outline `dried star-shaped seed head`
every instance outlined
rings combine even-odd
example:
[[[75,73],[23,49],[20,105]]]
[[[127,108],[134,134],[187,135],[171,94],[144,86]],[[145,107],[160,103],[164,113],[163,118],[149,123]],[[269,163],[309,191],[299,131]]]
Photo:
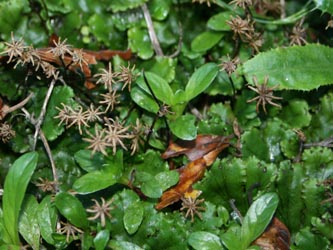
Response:
[[[266,115],[267,111],[266,110],[266,105],[267,103],[271,105],[276,107],[281,108],[281,105],[278,104],[273,102],[273,100],[280,100],[283,98],[279,97],[273,96],[273,90],[279,87],[277,85],[273,87],[269,87],[267,86],[268,80],[268,76],[265,77],[264,82],[263,84],[258,84],[257,79],[254,75],[253,80],[254,82],[256,87],[255,87],[248,85],[248,89],[249,88],[258,94],[259,95],[247,101],[247,103],[257,101],[256,107],[256,111],[258,114],[259,110],[259,107],[261,104]]]
[[[87,108],[86,114],[86,118],[88,122],[91,122],[100,121],[101,123],[102,119],[101,120],[100,115],[102,115],[106,112],[100,111],[98,110],[102,107],[99,106],[95,109],[93,104],[92,103],[88,109]]]
[[[114,91],[110,90],[109,91],[109,92],[105,94],[100,94],[101,97],[103,97],[103,100],[99,101],[100,104],[107,105],[105,112],[107,112],[110,108],[111,112],[113,110],[115,105],[120,103],[119,99],[120,95],[117,95],[117,91],[115,89]]]
[[[13,58],[20,57],[24,54],[23,53],[27,47],[28,46],[24,46],[23,42],[23,38],[19,39],[21,40],[16,41],[12,31],[11,36],[11,42],[5,42],[6,47],[5,50],[0,54],[7,54],[9,57],[7,63],[10,63],[11,62]]]
[[[89,127],[88,123],[87,122],[87,112],[83,110],[82,106],[79,106],[78,109],[74,110],[73,111],[70,118],[71,118],[71,123],[67,126],[68,128],[74,125],[74,124],[78,127],[80,135],[82,135],[82,127],[80,126]]]
[[[95,134],[93,135],[88,131],[86,131],[90,138],[83,138],[83,140],[89,143],[88,149],[92,149],[92,154],[95,154],[95,152],[100,152],[104,155],[107,155],[106,148],[110,146],[111,146],[111,144],[107,142],[105,135],[105,129],[103,129],[99,128],[97,124],[95,124]]]
[[[57,232],[61,234],[66,234],[66,242],[68,243],[70,241],[70,237],[71,235],[74,239],[75,238],[77,233],[83,233],[83,231],[82,230],[67,222],[67,223],[61,221],[60,224],[64,226],[60,227],[59,222],[58,225]]]
[[[239,57],[236,57],[231,60],[229,55],[228,54],[226,60],[222,60],[221,64],[218,65],[222,68],[219,70],[223,71],[223,70],[227,72],[228,76],[230,77],[232,73],[236,71],[238,64],[240,64],[240,60]]]
[[[131,85],[133,81],[135,81],[139,74],[140,73],[135,73],[135,66],[134,64],[132,68],[130,68],[130,64],[129,63],[127,67],[124,66],[120,66],[120,71],[118,75],[118,77],[119,81],[123,82],[122,90],[127,86],[128,86],[128,90],[131,91]]]
[[[110,145],[113,149],[113,154],[115,154],[117,145],[120,145],[124,150],[128,150],[127,149],[123,141],[125,139],[129,139],[132,137],[128,132],[129,127],[130,126],[124,127],[122,123],[117,120],[115,121],[112,119],[106,119],[105,127],[106,126],[107,127],[106,132],[106,140]]]
[[[251,6],[253,5],[253,1],[251,0],[234,0],[228,3],[231,5],[234,5],[239,7],[243,9],[246,9],[246,7]]]
[[[83,66],[82,64],[86,64],[84,65],[88,66],[88,62],[87,61],[84,57],[83,49],[75,49],[72,54],[72,59],[73,63],[79,65],[82,70]]]
[[[53,40],[55,47],[49,49],[51,50],[47,51],[50,52],[55,56],[53,57],[59,57],[63,59],[64,59],[65,55],[67,54],[72,55],[72,53],[71,46],[66,43],[67,41],[67,39],[64,39],[61,43],[61,38],[59,37],[58,41]]]
[[[131,135],[132,135],[131,142],[131,155],[132,155],[137,151],[138,151],[140,144],[144,143],[143,142],[142,136],[144,135],[145,131],[145,129],[140,122],[140,121],[137,117],[136,121],[136,125],[132,127],[134,128],[133,129]]]
[[[44,179],[40,177],[39,179],[38,177],[39,182],[35,184],[35,185],[39,188],[44,192],[50,192],[55,193],[57,188],[58,182],[54,181],[51,181],[47,179]]]
[[[6,122],[0,124],[0,137],[3,143],[7,143],[8,141],[14,137],[15,137],[16,134],[14,130],[12,130],[12,128],[11,124],[10,124]]]
[[[199,205],[204,202],[204,199],[197,199],[200,195],[202,192],[198,190],[194,190],[190,192],[187,192],[183,195],[185,196],[181,198],[182,202],[182,206],[180,209],[180,211],[187,210],[185,214],[185,218],[188,218],[186,217],[191,216],[191,222],[194,222],[194,216],[197,215],[202,221],[202,216],[200,212],[198,211],[205,211],[205,208],[200,206]]]
[[[112,84],[115,83],[115,79],[118,75],[119,74],[118,72],[114,72],[112,71],[112,67],[111,63],[109,63],[108,68],[108,70],[104,69],[101,69],[102,73],[96,74],[93,76],[99,78],[96,83],[97,84],[104,84],[105,88],[107,88],[110,92],[112,89]]]
[[[302,27],[304,20],[304,18],[297,23],[295,25],[292,30],[291,34],[289,37],[290,41],[290,45],[303,45],[307,43],[306,39],[306,29]]]
[[[102,228],[103,227],[104,227],[106,223],[106,218],[107,216],[110,220],[112,216],[111,217],[110,211],[115,208],[114,207],[110,205],[113,203],[114,199],[110,199],[107,203],[103,197],[101,199],[102,203],[100,204],[97,200],[93,199],[92,200],[95,204],[90,209],[86,209],[87,212],[95,214],[93,216],[88,218],[88,220],[94,220],[98,218],[100,218]]]
[[[242,36],[249,37],[254,31],[253,22],[252,24],[249,20],[243,19],[239,16],[237,16],[226,22],[231,28],[234,33],[233,39],[237,39],[237,36],[242,37]]]

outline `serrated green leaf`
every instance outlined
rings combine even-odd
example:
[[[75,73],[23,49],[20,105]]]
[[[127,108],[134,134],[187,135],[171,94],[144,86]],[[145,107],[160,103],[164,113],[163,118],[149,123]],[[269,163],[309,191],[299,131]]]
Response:
[[[61,192],[56,195],[55,200],[55,204],[60,213],[71,223],[75,226],[79,227],[80,228],[87,228],[88,224],[87,215],[85,210],[82,204],[77,198],[70,194],[69,193]]]
[[[204,52],[210,49],[214,46],[222,39],[223,35],[223,33],[221,33],[210,31],[206,31],[196,36],[198,37],[195,37],[191,44],[191,49],[195,52]]]
[[[295,248],[300,250],[305,249],[328,249],[329,245],[329,241],[326,238],[311,232],[309,227],[307,227],[302,229],[296,234],[295,239],[295,245],[299,248]]]
[[[195,71],[190,78],[186,86],[185,91],[186,102],[187,102],[194,98],[205,90],[212,83],[216,76],[218,72],[218,66],[214,63],[207,63],[202,66]]]
[[[189,236],[188,243],[196,250],[218,250],[222,249],[222,245],[218,236],[209,232],[199,231],[193,233]]]
[[[231,29],[229,25],[226,22],[230,20],[233,14],[234,13],[230,12],[226,11],[228,12],[221,12],[212,16],[208,21],[207,23],[207,27],[213,30],[218,31],[230,31]]]
[[[52,197],[49,195],[44,198],[39,205],[39,206],[37,210],[38,216],[38,222],[40,229],[41,235],[46,242],[50,244],[54,244],[54,240],[52,236],[52,233],[54,233],[56,228],[56,223],[58,218],[56,209],[53,203],[52,205]]]
[[[129,234],[133,234],[137,231],[141,224],[143,219],[144,212],[143,208],[143,204],[140,203],[142,202],[136,202],[127,207],[126,211],[125,209],[123,220],[124,226],[126,230]]]
[[[314,0],[315,4],[316,2],[316,7],[324,12],[329,12],[327,13],[333,14],[333,4],[331,0]]]
[[[311,116],[309,112],[309,107],[306,101],[302,100],[295,100],[295,99],[290,101],[288,106],[283,108],[281,116],[281,119],[286,122],[293,128],[300,128],[305,127],[309,125],[311,121]]]
[[[19,232],[28,244],[34,249],[39,249],[40,241],[40,229],[38,223],[38,215],[36,212],[37,208],[38,210],[38,205],[39,205],[35,197],[31,195],[29,195],[24,200],[22,208],[20,212],[19,223]]]
[[[48,104],[43,124],[42,129],[46,137],[49,141],[55,140],[58,136],[62,134],[64,130],[64,126],[59,126],[59,122],[60,120],[54,118],[59,112],[60,111],[55,108],[57,107],[62,108],[61,104],[64,103],[62,104],[68,105],[73,104],[73,100],[70,98],[74,98],[74,94],[73,89],[67,86],[56,86],[53,90],[53,92],[49,101]]]
[[[196,138],[197,134],[197,129],[195,124],[196,120],[195,116],[188,114],[186,114],[179,117],[175,120],[173,121],[169,121],[169,126],[172,133],[179,138],[185,140],[192,140]]]
[[[18,234],[18,228],[19,214],[27,186],[34,171],[37,165],[38,158],[38,154],[35,152],[31,152],[23,155],[16,160],[9,170],[4,183],[4,192],[2,201],[3,209],[3,220],[5,231],[3,237],[6,243],[10,244],[19,245],[20,242]]]
[[[93,241],[95,246],[96,250],[104,250],[109,242],[110,234],[109,230],[105,229],[100,231],[99,231],[95,237]]]
[[[148,71],[156,74],[165,80],[169,83],[173,81],[175,77],[175,69],[177,65],[177,60],[173,59],[174,58],[162,57],[156,57],[152,65],[148,70]]]
[[[333,71],[332,73],[333,62],[331,59],[333,56],[333,49],[326,46],[315,44],[310,44],[303,46],[295,46],[284,48],[273,49],[267,52],[260,53],[253,58],[244,63],[243,68],[243,72],[247,80],[251,84],[253,84],[253,76],[257,77],[259,83],[263,82],[265,76],[269,76],[268,86],[273,86],[279,84],[279,89],[287,89],[302,90],[306,91],[318,88],[333,83]]]
[[[276,193],[268,193],[263,195],[251,204],[251,205],[245,216],[244,216],[241,228],[241,238],[243,249],[244,249],[250,245],[252,241],[259,237],[264,231],[272,219],[279,202],[279,199]]]

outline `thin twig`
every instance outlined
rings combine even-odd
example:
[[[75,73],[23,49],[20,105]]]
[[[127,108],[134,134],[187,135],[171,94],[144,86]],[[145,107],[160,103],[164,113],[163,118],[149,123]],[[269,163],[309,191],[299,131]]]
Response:
[[[157,56],[164,56],[163,52],[161,48],[155,32],[153,25],[152,19],[146,4],[144,3],[141,7],[143,11],[145,19],[147,25],[148,31],[152,45]]]
[[[179,42],[178,40],[177,50],[175,52],[168,56],[169,58],[173,58],[178,56],[181,51],[183,39],[183,30],[181,25],[179,23]]]
[[[13,106],[9,107],[5,106],[2,108],[1,117],[3,118],[8,114],[23,107],[31,98],[33,95],[33,93],[30,93],[26,98],[17,104]]]
[[[55,84],[56,83],[56,79],[53,79],[51,82],[45,97],[40,114],[34,125],[35,127],[34,141],[33,146],[33,150],[35,149],[37,141],[38,133],[39,135],[40,128],[44,120],[45,115],[46,113],[46,109],[50,98]]]
[[[49,159],[51,166],[53,175],[53,179],[57,186],[58,180],[58,178],[55,165],[53,158],[52,153],[46,138],[45,135],[41,129],[39,129],[38,132]],[[36,126],[37,122],[29,112],[24,108],[21,109],[25,115],[28,120],[35,126]],[[56,190],[58,189],[56,185]]]
[[[233,210],[237,215],[241,223],[243,222],[243,217],[240,212],[237,208],[235,204],[235,200],[234,199],[230,199],[232,200],[229,200],[230,205]]]

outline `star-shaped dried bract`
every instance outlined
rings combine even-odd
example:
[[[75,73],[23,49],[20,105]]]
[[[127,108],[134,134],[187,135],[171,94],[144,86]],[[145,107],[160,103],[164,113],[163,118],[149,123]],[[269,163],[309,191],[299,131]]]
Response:
[[[273,90],[274,90],[279,87],[278,86],[278,85],[272,87],[268,87],[267,85],[268,81],[268,77],[267,75],[264,79],[264,83],[262,84],[258,84],[257,79],[254,75],[253,80],[254,82],[256,87],[249,85],[248,84],[248,88],[252,90],[258,94],[259,95],[247,101],[247,103],[253,102],[255,101],[257,102],[256,106],[256,110],[257,114],[259,111],[259,107],[261,104],[266,115],[267,113],[266,108],[266,104],[269,104],[276,107],[281,108],[281,105],[278,104],[273,102],[273,100],[280,100],[283,98],[279,97],[273,96]]]
[[[12,127],[10,123],[4,122],[5,123],[0,123],[0,137],[3,143],[7,143],[8,141],[14,137],[15,137],[16,134],[14,130],[12,130]]]
[[[101,98],[102,96],[103,98],[104,99],[98,102],[103,105],[107,105],[105,112],[107,112],[110,108],[111,112],[113,110],[115,105],[120,103],[119,99],[120,95],[117,95],[117,91],[116,90],[112,90],[105,94],[100,94]]]
[[[67,244],[70,240],[69,239],[71,235],[74,239],[77,233],[83,233],[83,231],[82,230],[67,222],[67,223],[61,221],[60,224],[63,225],[63,226],[57,229],[57,232],[61,234],[66,234],[66,240]]]
[[[113,154],[115,154],[117,145],[120,145],[124,150],[128,150],[127,149],[123,141],[125,139],[131,139],[132,136],[128,133],[129,126],[124,127],[122,123],[117,120],[115,122],[112,118],[104,120],[106,121],[105,126],[107,127],[106,130],[106,137],[105,135],[106,140],[110,145],[113,149]]]
[[[228,75],[230,77],[232,73],[236,71],[237,67],[240,63],[240,61],[239,57],[237,57],[233,58],[232,60],[228,54],[227,57],[224,61],[222,58],[222,62],[218,65],[222,68],[219,70],[223,71],[227,71],[226,72]]]
[[[45,178],[46,179],[44,179],[40,177],[39,179],[38,177],[39,182],[35,184],[35,185],[39,188],[44,192],[50,192],[55,193],[57,189],[58,182],[56,181],[51,181]]]
[[[111,144],[107,142],[105,135],[105,129],[103,129],[99,128],[97,124],[95,124],[95,133],[94,135],[87,131],[85,132],[88,134],[89,138],[83,138],[83,140],[89,143],[88,149],[92,149],[92,154],[95,154],[95,152],[100,152],[104,155],[107,155],[106,148],[110,146],[111,146]]]
[[[111,63],[109,63],[108,68],[108,70],[104,69],[101,69],[102,73],[96,74],[93,76],[99,78],[96,83],[97,84],[104,84],[105,88],[109,90],[112,90],[112,84],[115,83],[115,79],[118,75],[120,73],[116,72],[113,72]]]
[[[124,90],[125,87],[128,86],[128,90],[131,91],[131,83],[135,81],[139,74],[140,73],[135,73],[135,66],[134,64],[132,68],[130,68],[130,64],[129,63],[127,67],[123,66],[120,66],[120,71],[118,75],[118,80],[122,82],[123,82],[122,90]]]
[[[90,209],[86,209],[87,212],[95,214],[93,216],[88,218],[88,220],[95,220],[99,218],[100,218],[102,228],[103,227],[104,227],[106,223],[106,218],[107,216],[110,220],[112,216],[111,217],[110,211],[115,208],[114,207],[110,205],[113,203],[114,199],[110,199],[107,203],[103,197],[101,199],[101,203],[99,203],[96,199],[92,199],[93,202],[94,200],[95,205],[93,205]]]
[[[199,4],[206,3],[207,3],[207,6],[210,7],[210,5],[211,7],[210,2],[215,3],[216,3],[216,0],[211,0],[213,1],[209,0],[192,0],[192,3],[197,2],[201,3]]]
[[[307,44],[306,37],[306,29],[302,27],[304,20],[304,18],[299,21],[299,22],[295,24],[289,37],[290,41],[290,45],[303,45]]]
[[[67,44],[67,39],[64,39],[61,43],[61,38],[59,37],[58,41],[53,40],[55,47],[49,48],[51,49],[47,52],[51,52],[55,57],[59,57],[63,59],[64,59],[65,55],[68,54],[72,55],[72,51],[71,46]]]
[[[21,38],[20,40],[16,41],[12,31],[11,36],[11,42],[5,42],[6,47],[5,50],[0,54],[7,54],[9,57],[7,63],[10,63],[14,57],[21,57],[26,48],[28,48],[28,46],[25,46],[23,43],[23,39]]]
[[[180,209],[180,211],[186,210],[185,217],[186,218],[190,216],[191,216],[191,222],[194,222],[194,216],[197,215],[202,221],[202,216],[200,212],[198,211],[205,211],[205,208],[199,205],[204,202],[204,199],[197,199],[198,197],[201,193],[201,191],[195,190],[194,190],[190,192],[186,192],[182,198],[181,197],[182,202],[182,206]]]

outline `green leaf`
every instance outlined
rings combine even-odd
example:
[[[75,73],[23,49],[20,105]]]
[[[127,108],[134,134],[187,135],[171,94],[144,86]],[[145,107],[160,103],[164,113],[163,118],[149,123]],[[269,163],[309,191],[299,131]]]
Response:
[[[88,224],[87,215],[85,210],[81,202],[74,196],[68,193],[63,192],[56,194],[55,200],[55,204],[60,213],[71,223],[75,226],[79,227],[80,228],[87,228]]]
[[[154,73],[150,72],[145,72],[145,75],[147,79],[149,85],[157,99],[160,100],[163,104],[172,105],[173,103],[174,95],[172,90],[168,82],[158,75]],[[146,82],[142,79],[138,79],[137,84],[148,93],[151,95],[150,91],[148,87]]]
[[[93,241],[95,246],[96,250],[104,250],[109,242],[110,234],[109,230],[105,229],[100,231],[99,231],[95,237]]]
[[[2,201],[3,209],[3,220],[5,231],[3,233],[5,242],[9,244],[19,245],[20,243],[18,232],[18,225],[19,215],[21,207],[27,186],[34,171],[37,165],[38,158],[38,154],[35,152],[31,152],[23,155],[16,160],[9,170],[4,183],[4,192]]]
[[[153,18],[160,21],[165,19],[168,15],[170,10],[171,2],[170,0],[158,1],[160,0],[153,0],[149,5],[149,9],[151,14]]]
[[[213,30],[218,31],[230,31],[231,29],[229,25],[226,22],[230,20],[233,13],[228,11],[226,12],[221,12],[217,14],[212,16],[208,21],[207,23],[207,27]]]
[[[323,12],[327,12],[331,14],[332,16],[333,12],[333,4],[331,0],[314,0],[315,3],[317,8],[323,11]]]
[[[134,234],[138,229],[142,222],[144,213],[143,206],[144,205],[140,203],[142,202],[135,202],[127,207],[124,213],[123,221],[126,231],[130,234]]]
[[[218,236],[209,232],[199,231],[192,233],[189,237],[188,241],[191,246],[196,250],[218,250],[222,249],[222,245]]]
[[[39,249],[40,241],[40,229],[38,223],[38,213],[36,213],[39,204],[38,203],[35,197],[31,195],[30,195],[25,198],[22,208],[20,212],[19,225],[19,231],[20,233],[23,237],[26,242],[34,249]]]
[[[131,48],[132,52],[136,52],[141,59],[148,59],[152,57],[154,53],[151,42],[150,41],[149,35],[147,30],[138,27],[134,27],[129,29],[127,33],[128,37],[129,47]]]
[[[113,250],[144,250],[144,249],[135,244],[134,244],[130,242],[118,240],[111,240],[109,244],[107,245]]]
[[[163,191],[174,185],[178,183],[179,177],[179,173],[175,171],[165,171],[156,175],[155,178],[158,181],[160,186]]]
[[[87,194],[95,192],[106,188],[116,183],[119,177],[118,175],[113,175],[104,171],[94,171],[84,175],[77,179],[76,180],[73,185],[73,189],[79,193],[82,194]]]
[[[84,150],[80,150],[74,154],[75,161],[79,164],[81,168],[88,172],[91,172],[95,170],[101,170],[104,162],[104,158],[103,154],[96,152],[96,153],[92,155],[90,150],[86,150],[82,149]]]
[[[186,86],[185,90],[185,94],[186,98],[185,102],[187,102],[194,98],[201,93],[212,83],[216,76],[218,72],[218,66],[214,63],[207,63],[202,66],[196,70],[190,78]]]
[[[159,110],[159,107],[155,100],[153,99],[151,95],[150,95],[145,91],[141,88],[137,86],[134,86],[130,92],[132,100],[138,105],[142,108],[148,111],[156,114]]]
[[[242,243],[240,237],[241,227],[237,224],[232,224],[229,228],[227,232],[223,233],[221,236],[221,240],[224,246],[226,246],[228,250],[241,250],[242,248]]]
[[[268,193],[261,196],[257,200],[252,203],[247,213],[243,219],[241,230],[241,238],[243,249],[244,249],[250,245],[252,241],[253,241],[261,235],[268,225],[273,217],[273,216],[278,205],[279,200],[277,194],[273,193]]]
[[[295,100],[290,101],[289,105],[282,110],[281,119],[286,122],[293,128],[300,128],[305,127],[309,125],[311,121],[311,116],[309,112],[309,107],[306,101],[304,100],[297,100],[293,99]]]
[[[169,126],[172,133],[179,138],[185,140],[192,140],[196,138],[197,134],[197,129],[195,123],[196,119],[194,115],[186,114],[179,117],[175,120],[173,121],[169,121]]]
[[[57,107],[62,108],[61,103],[66,104],[68,105],[73,103],[72,97],[74,97],[74,94],[73,89],[67,86],[56,86],[54,89],[48,104],[43,124],[42,129],[46,137],[49,141],[55,140],[58,136],[62,134],[64,130],[64,126],[59,126],[59,122],[60,120],[54,118],[59,112],[60,111],[55,108]]]
[[[210,49],[216,45],[222,38],[223,37],[223,33],[221,33],[210,31],[206,31],[196,36],[198,37],[195,37],[191,44],[191,49],[195,52],[204,52]]]
[[[269,76],[268,86],[273,86],[279,84],[279,89],[311,90],[333,83],[333,71],[331,70],[333,66],[333,62],[331,59],[333,56],[333,49],[322,45],[314,44],[309,44],[304,46],[295,46],[284,48],[279,48],[271,50],[267,52],[260,53],[253,58],[244,63],[243,68],[243,72],[247,80],[251,84],[253,84],[253,76],[257,77],[259,83],[264,81],[265,76]]]
[[[91,172],[84,175],[77,179],[76,180],[73,185],[73,189],[77,191],[78,193],[82,194],[86,194],[98,191],[106,188],[116,183],[122,174],[123,164],[123,154],[120,149],[114,156],[110,156],[105,159],[105,163],[101,169],[101,170]]]
[[[148,70],[148,71],[156,74],[162,78],[169,83],[173,81],[175,77],[175,69],[177,65],[177,60],[173,59],[174,58],[162,57],[158,57],[154,58],[153,64]]]
[[[319,235],[315,234],[311,232],[309,227],[307,227],[302,229],[296,234],[295,239],[295,243],[299,250],[306,249],[329,249],[329,241],[325,238]]]
[[[163,191],[160,186],[159,182],[156,180],[154,176],[149,173],[145,172],[138,172],[136,175],[137,181],[141,183],[141,191],[147,196],[151,198],[159,198],[162,194]]]
[[[124,11],[128,9],[132,9],[138,7],[144,3],[148,1],[149,0],[114,0],[112,1],[111,1],[109,6],[113,12]]]
[[[37,210],[38,218],[38,223],[39,225],[42,238],[48,243],[53,245],[54,244],[54,240],[51,234],[55,232],[55,231],[57,219],[57,212],[55,206],[53,205],[51,199],[53,198],[49,195],[48,194],[41,202]]]

